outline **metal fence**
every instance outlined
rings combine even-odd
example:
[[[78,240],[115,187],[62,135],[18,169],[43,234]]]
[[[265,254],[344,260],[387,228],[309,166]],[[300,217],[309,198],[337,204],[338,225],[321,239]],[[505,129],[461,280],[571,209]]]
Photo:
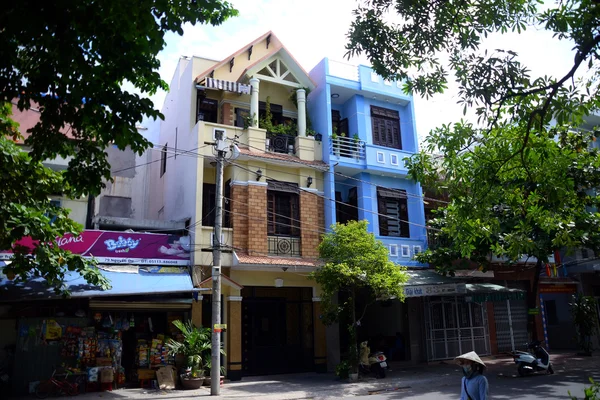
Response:
[[[283,256],[294,257],[301,257],[301,242],[299,237],[279,236],[268,236],[268,251],[269,255]]]

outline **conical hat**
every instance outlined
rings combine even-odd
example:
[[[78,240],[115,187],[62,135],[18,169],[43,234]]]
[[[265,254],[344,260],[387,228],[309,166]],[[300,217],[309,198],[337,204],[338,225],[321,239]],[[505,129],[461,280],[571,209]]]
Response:
[[[481,360],[477,353],[473,351],[466,353],[455,358],[455,360],[468,360],[472,361],[481,365],[485,368],[486,367],[485,363]]]

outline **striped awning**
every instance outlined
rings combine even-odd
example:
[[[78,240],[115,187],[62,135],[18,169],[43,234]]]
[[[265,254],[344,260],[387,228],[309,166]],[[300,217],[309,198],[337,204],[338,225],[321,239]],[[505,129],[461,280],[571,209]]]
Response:
[[[221,90],[243,94],[251,94],[251,85],[234,82],[207,77],[204,82],[204,86],[209,89],[216,89]]]

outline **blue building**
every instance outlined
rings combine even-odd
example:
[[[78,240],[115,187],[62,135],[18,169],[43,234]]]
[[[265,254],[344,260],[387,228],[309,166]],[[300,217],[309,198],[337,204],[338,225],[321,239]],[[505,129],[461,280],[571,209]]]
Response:
[[[309,95],[308,108],[314,130],[322,134],[323,161],[331,167],[325,177],[325,221],[327,227],[336,222],[366,219],[369,223],[369,230],[389,248],[391,260],[401,265],[412,267],[425,267],[413,259],[414,255],[422,251],[426,245],[425,217],[421,185],[408,177],[404,159],[418,151],[418,138],[415,124],[413,98],[402,91],[402,83],[384,80],[368,66],[354,66],[333,61],[325,58],[309,74],[318,87]]]

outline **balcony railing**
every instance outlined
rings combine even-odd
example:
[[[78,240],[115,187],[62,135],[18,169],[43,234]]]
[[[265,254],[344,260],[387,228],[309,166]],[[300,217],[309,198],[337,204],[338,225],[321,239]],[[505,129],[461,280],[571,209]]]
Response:
[[[271,236],[271,234],[268,238],[268,251],[269,255],[275,256],[296,257],[301,257],[301,242],[299,237],[279,236]]]
[[[279,153],[294,154],[295,150],[295,136],[284,134],[279,134],[267,133],[267,143],[266,150]]]
[[[333,138],[330,142],[330,153],[338,157],[344,157],[353,158],[357,160],[364,160],[366,157],[365,146],[365,142],[363,141],[352,138],[338,136],[337,138]]]

